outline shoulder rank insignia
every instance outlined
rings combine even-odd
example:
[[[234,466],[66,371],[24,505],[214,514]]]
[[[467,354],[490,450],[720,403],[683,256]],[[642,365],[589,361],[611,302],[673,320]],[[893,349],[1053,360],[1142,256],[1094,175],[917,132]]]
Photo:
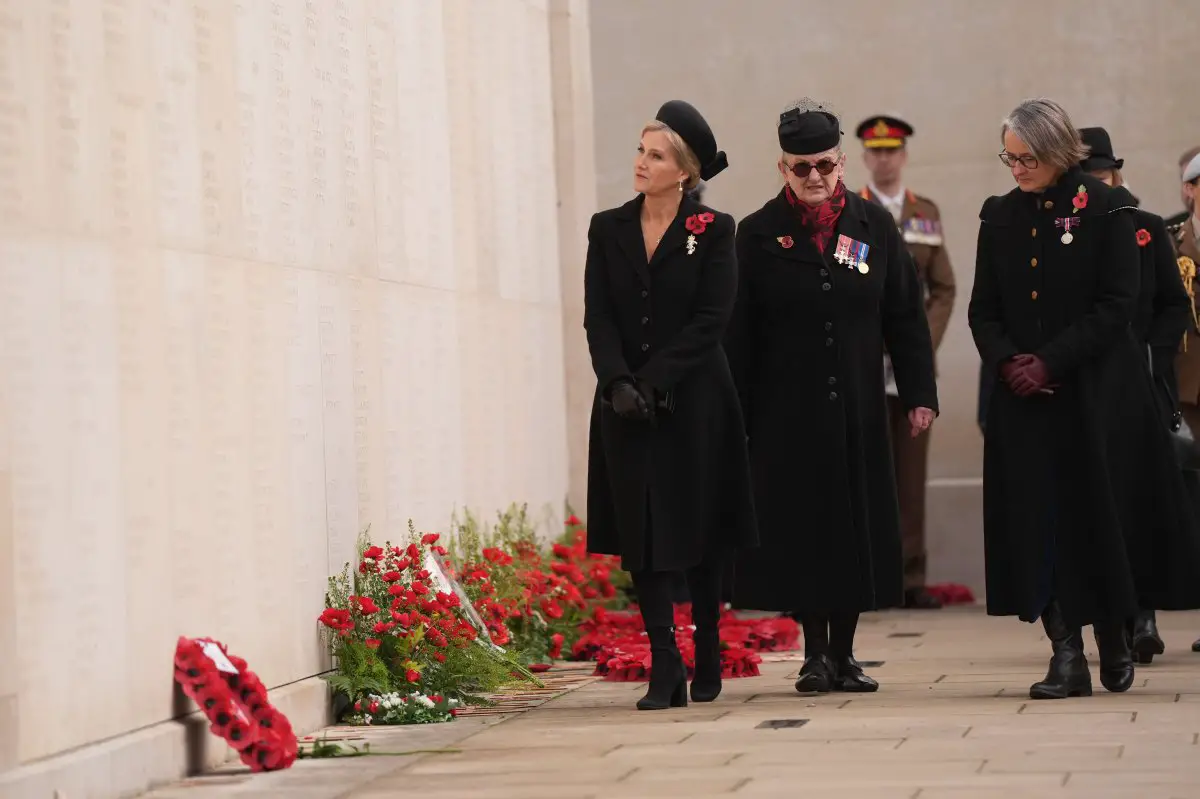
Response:
[[[922,244],[935,247],[943,244],[942,230],[939,221],[917,217],[912,217],[903,223],[902,231],[905,242],[909,244]]]

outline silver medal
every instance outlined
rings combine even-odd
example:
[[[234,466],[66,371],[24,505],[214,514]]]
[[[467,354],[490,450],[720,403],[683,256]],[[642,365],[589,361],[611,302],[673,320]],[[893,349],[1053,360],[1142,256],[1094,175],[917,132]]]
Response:
[[[1060,241],[1065,245],[1070,244],[1073,240],[1073,235],[1068,231],[1061,236]]]

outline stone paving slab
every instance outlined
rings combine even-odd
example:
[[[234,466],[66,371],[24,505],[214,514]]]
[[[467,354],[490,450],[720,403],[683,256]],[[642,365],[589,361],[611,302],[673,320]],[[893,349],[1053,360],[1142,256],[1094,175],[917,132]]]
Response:
[[[790,687],[800,661],[785,656],[765,659],[760,677],[727,681],[718,702],[659,712],[637,712],[633,707],[645,684],[594,682],[528,712],[501,718],[468,719],[395,733],[412,749],[429,735],[441,737],[419,748],[442,749],[440,754],[298,762],[288,773],[250,777],[225,785],[192,781],[200,787],[175,786],[153,794],[154,799],[215,799],[226,796],[283,796],[299,799],[379,799],[403,796],[474,798],[636,799],[640,797],[783,797],[877,799],[1111,799],[1200,799],[1200,657],[1188,650],[1200,630],[1200,613],[1160,614],[1169,652],[1149,667],[1139,667],[1134,690],[1118,696],[1100,688],[1093,642],[1088,641],[1096,696],[1048,703],[1028,700],[1028,685],[1043,676],[1050,649],[1039,627],[987,616],[977,609],[952,608],[941,611],[873,613],[860,624],[858,657],[883,663],[869,670],[883,685],[879,694],[801,697]],[[802,727],[760,729],[764,721],[803,720]]]

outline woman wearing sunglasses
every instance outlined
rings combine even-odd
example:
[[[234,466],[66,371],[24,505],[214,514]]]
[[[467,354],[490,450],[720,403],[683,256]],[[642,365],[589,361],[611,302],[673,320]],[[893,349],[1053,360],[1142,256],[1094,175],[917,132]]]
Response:
[[[983,363],[997,377],[988,408],[984,457],[984,531],[988,614],[1041,620],[1053,650],[1046,678],[1030,686],[1031,699],[1054,699],[1092,694],[1092,681],[1083,648],[1081,626],[1093,624],[1099,655],[1101,684],[1111,692],[1128,691],[1135,675],[1124,624],[1142,609],[1192,609],[1200,600],[1200,547],[1189,515],[1181,470],[1157,405],[1151,376],[1134,328],[1141,272],[1136,216],[1125,190],[1111,188],[1079,167],[1088,151],[1064,109],[1049,99],[1023,101],[1003,123],[1001,160],[1017,184],[1008,194],[989,198],[981,208],[975,279],[967,317]]]
[[[938,409],[932,343],[916,271],[889,211],[844,189],[840,120],[822,105],[806,99],[784,110],[778,122],[779,169],[785,183],[780,193],[740,223],[736,238],[740,280],[726,345],[746,420],[761,548],[747,551],[736,562],[733,596],[737,608],[786,611],[802,622],[806,659],[795,687],[799,692],[875,691],[879,685],[864,673],[852,651],[859,613],[903,604],[901,541],[882,362],[887,349],[914,437],[929,429]]]

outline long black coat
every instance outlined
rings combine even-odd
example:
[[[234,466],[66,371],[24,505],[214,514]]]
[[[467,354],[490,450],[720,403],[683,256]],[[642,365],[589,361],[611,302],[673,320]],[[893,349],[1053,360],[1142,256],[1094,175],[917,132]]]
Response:
[[[710,551],[755,544],[757,536],[744,429],[737,396],[721,341],[736,297],[737,275],[733,218],[685,198],[648,264],[639,220],[643,196],[592,217],[585,273],[585,327],[597,383],[590,423],[587,515],[589,551],[620,555],[625,570],[677,570],[697,565]],[[658,410],[656,425],[619,418],[607,401],[608,388],[619,377],[643,379],[674,404],[673,411]],[[690,234],[684,225],[689,216],[714,214],[703,233]]]
[[[996,381],[988,407],[984,464],[984,524],[988,613],[1035,621],[1049,600],[1056,597],[1069,624],[1133,615],[1140,608],[1180,609],[1200,606],[1200,549],[1188,510],[1179,466],[1159,414],[1143,347],[1132,330],[1139,295],[1141,270],[1133,215],[1113,190],[1075,168],[1041,196],[1016,190],[983,203],[974,283],[968,320],[985,368],[996,374],[1003,362],[1019,353],[1035,353],[1046,363],[1056,392],[1019,399],[1003,381]],[[1079,218],[1069,243],[1061,242],[1060,218]],[[1071,202],[1082,185],[1089,197],[1085,208],[1075,212]]]
[[[1144,351],[1149,360],[1166,421],[1170,422],[1179,404],[1175,357],[1190,318],[1190,301],[1183,286],[1166,226],[1161,217],[1136,208],[1133,212],[1137,239],[1140,249],[1140,285],[1133,327],[1136,338],[1145,345]],[[997,378],[994,370],[981,367],[977,422],[982,430],[985,426],[987,406]],[[1136,202],[1131,194],[1118,192],[1115,203],[1132,208]]]
[[[741,281],[726,344],[747,423],[762,547],[742,553],[736,564],[733,596],[735,607],[795,611],[868,610],[900,605],[903,595],[901,543],[883,369],[884,346],[891,355],[900,396],[907,408],[938,408],[932,343],[917,272],[889,212],[850,193],[825,253],[817,250],[782,193],[740,223],[736,239]],[[869,245],[867,274],[836,262],[833,258],[839,233]]]
[[[1170,422],[1178,407],[1178,385],[1175,367],[1175,357],[1191,319],[1191,301],[1184,288],[1168,231],[1162,217],[1136,208],[1132,212],[1136,230],[1135,238],[1139,246],[1141,284],[1133,324],[1134,334],[1144,345],[1165,419]],[[1123,188],[1116,191],[1118,204],[1133,206],[1137,201]]]

